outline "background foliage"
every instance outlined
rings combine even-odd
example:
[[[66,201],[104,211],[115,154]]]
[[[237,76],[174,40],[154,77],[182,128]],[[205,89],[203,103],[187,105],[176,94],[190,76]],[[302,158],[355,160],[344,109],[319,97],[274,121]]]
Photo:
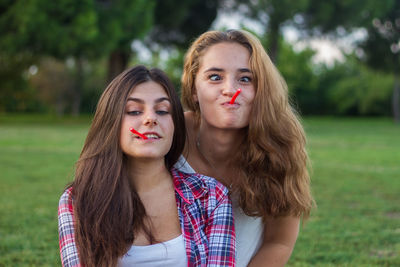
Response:
[[[182,3],[178,1],[140,0],[131,1],[89,0],[80,1],[68,0],[53,2],[40,0],[36,1],[0,1],[0,112],[31,112],[65,114],[92,113],[100,94],[110,80],[127,67],[136,64],[161,67],[166,70],[179,91],[183,57],[186,48],[196,36],[211,28],[219,13],[224,12],[229,14],[238,13],[257,23],[261,28],[258,35],[288,83],[292,99],[302,114],[309,115],[393,116],[400,121],[400,92],[398,78],[400,43],[400,0],[387,0],[378,3],[372,0],[333,1],[303,0],[298,2],[267,0],[250,1],[232,0],[207,1],[193,0]],[[289,27],[296,30],[302,40],[324,36],[333,40],[344,37],[356,30],[365,29],[366,37],[358,42],[354,50],[344,51],[344,60],[328,65],[314,62],[315,51],[308,48],[300,50],[283,38],[283,30]]]

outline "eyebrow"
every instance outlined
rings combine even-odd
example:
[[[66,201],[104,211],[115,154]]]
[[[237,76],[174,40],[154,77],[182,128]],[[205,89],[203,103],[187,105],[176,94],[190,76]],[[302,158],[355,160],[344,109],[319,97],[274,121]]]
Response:
[[[208,69],[203,72],[223,72],[224,70],[225,69],[214,67],[212,67]],[[250,69],[246,68],[241,68],[238,70],[240,73],[244,73],[247,72],[252,73]]]
[[[246,72],[252,73],[250,69],[245,68],[241,68],[240,70],[239,68],[239,72],[243,73]]]
[[[134,98],[130,97],[127,99],[127,103],[128,101],[132,101],[140,104],[144,104],[145,102],[145,101],[139,98]],[[157,99],[154,102],[157,104],[161,102],[166,101],[170,102],[170,99],[165,97],[162,97]]]
[[[212,67],[208,69],[203,72],[211,72],[216,71],[217,72],[221,72],[224,70],[221,68]]]

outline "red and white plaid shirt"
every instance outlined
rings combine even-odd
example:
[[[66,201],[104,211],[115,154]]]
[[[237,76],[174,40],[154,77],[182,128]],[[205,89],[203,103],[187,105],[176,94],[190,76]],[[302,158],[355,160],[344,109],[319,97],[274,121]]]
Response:
[[[173,168],[171,171],[173,176],[177,207],[188,260],[188,266],[235,266],[235,237],[234,224],[232,212],[232,206],[228,196],[228,191],[223,185],[212,178],[198,174],[188,174],[180,172]],[[74,218],[72,188],[68,188],[63,194],[60,199],[58,210],[59,234],[59,240],[61,260],[64,267],[81,266],[79,259],[74,237]]]

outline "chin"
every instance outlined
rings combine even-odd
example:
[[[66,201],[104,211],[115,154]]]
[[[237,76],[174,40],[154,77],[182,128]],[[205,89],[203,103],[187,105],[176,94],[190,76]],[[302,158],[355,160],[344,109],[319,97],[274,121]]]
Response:
[[[230,117],[223,120],[220,124],[222,127],[223,128],[228,128],[237,129],[244,128],[246,126],[244,122],[238,121],[238,119],[235,115],[235,117],[231,117],[230,115]]]
[[[246,126],[243,126],[237,123],[233,122],[228,122],[223,123],[220,123],[216,125],[216,128],[224,129],[228,129],[231,130],[244,128]]]
[[[163,159],[164,157],[167,153],[166,153],[159,151],[142,151],[144,152],[135,153],[134,157],[139,159],[152,159],[150,160],[159,159]]]

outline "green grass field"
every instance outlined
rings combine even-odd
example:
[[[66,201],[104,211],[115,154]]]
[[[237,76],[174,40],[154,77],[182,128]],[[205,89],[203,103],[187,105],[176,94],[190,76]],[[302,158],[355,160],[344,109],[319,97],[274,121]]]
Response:
[[[318,206],[302,229],[293,254],[287,266],[400,266],[400,125],[395,125],[388,119],[356,119],[306,118],[304,124],[308,135],[309,149],[313,169],[312,178],[312,189]],[[75,162],[80,152],[90,122],[89,118],[75,118],[59,119],[55,117],[23,116],[4,116],[0,117],[0,266],[60,266],[57,227],[57,210],[58,200],[66,184],[72,180]]]

